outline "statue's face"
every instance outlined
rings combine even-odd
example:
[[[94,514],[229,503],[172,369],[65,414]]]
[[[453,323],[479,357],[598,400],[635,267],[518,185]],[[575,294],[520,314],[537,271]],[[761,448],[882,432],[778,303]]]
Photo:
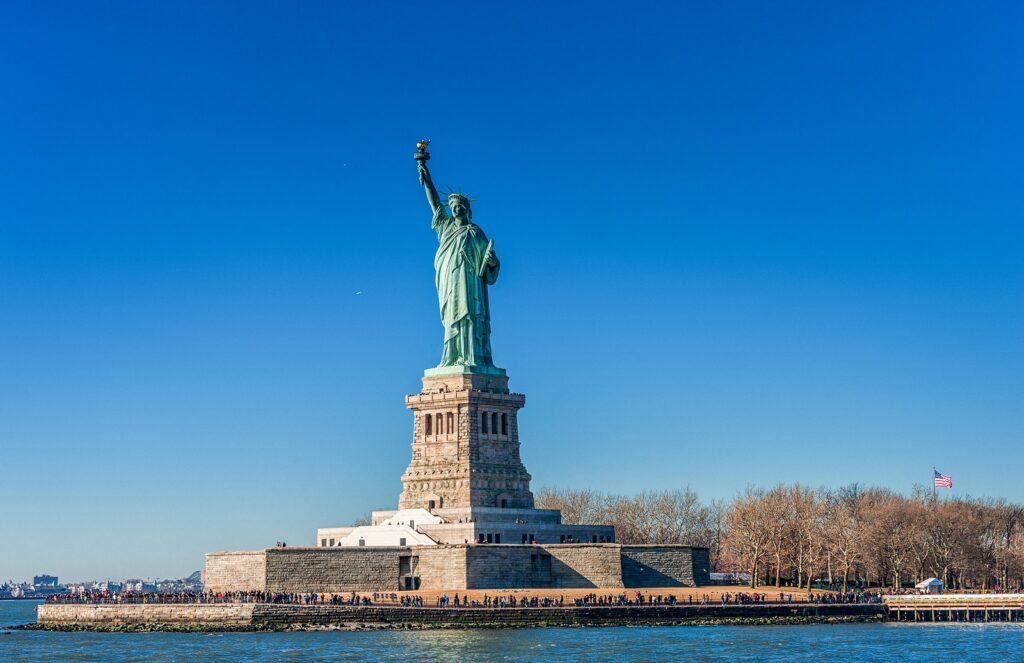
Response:
[[[453,201],[450,206],[453,217],[462,221],[467,221],[469,212],[468,208],[458,201]]]

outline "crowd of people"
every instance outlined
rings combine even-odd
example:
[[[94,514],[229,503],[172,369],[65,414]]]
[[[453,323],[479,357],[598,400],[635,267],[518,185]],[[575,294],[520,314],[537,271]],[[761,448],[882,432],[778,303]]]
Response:
[[[47,597],[46,603],[77,604],[184,604],[263,603],[305,605],[370,606],[395,606],[411,608],[422,608],[429,605],[421,595],[376,592],[371,595],[360,595],[356,593],[306,593],[251,591],[223,592],[184,592],[162,593],[126,591],[117,593],[95,591],[77,594],[58,594]],[[629,607],[652,606],[702,606],[716,603],[709,594],[704,594],[695,598],[692,593],[681,599],[672,594],[644,594],[638,590],[632,593],[604,594],[593,593],[569,599],[569,605],[576,607]],[[456,593],[450,596],[445,593],[437,596],[432,603],[436,608],[538,608],[565,607],[566,596],[517,596],[513,594],[485,595],[480,599]],[[779,592],[776,601],[763,592],[725,592],[716,601],[722,605],[746,605],[776,603],[794,603],[793,593]],[[871,603],[881,602],[881,594],[866,592],[810,594],[806,597],[796,597],[796,601],[826,604]]]
[[[883,601],[881,592],[855,591],[849,591],[844,593],[839,592],[833,593],[826,593],[810,594],[808,598],[810,602],[822,604],[847,604],[880,603]]]
[[[614,595],[600,595],[593,593],[574,599],[572,604],[577,607],[614,607],[676,605],[682,605],[675,595],[653,595],[645,596],[637,590],[631,597],[625,593]],[[693,605],[692,599],[689,604]]]
[[[722,594],[721,599],[721,604],[726,605],[730,604],[739,605],[763,604],[767,602],[767,595],[762,592],[727,592]],[[787,602],[791,603],[793,598],[792,594],[785,595],[780,591],[779,598],[779,602]]]
[[[511,594],[507,596],[503,595],[493,597],[487,594],[480,599],[474,599],[464,595],[460,598],[458,594],[451,596],[443,594],[437,597],[435,601],[436,607],[443,608],[516,608],[539,607],[556,607],[564,605],[564,596],[557,599],[549,597],[517,597]]]
[[[375,604],[370,598],[352,593],[347,594],[299,593],[252,591],[224,592],[169,592],[165,593],[128,591],[113,593],[106,590],[72,594],[55,594],[46,598],[46,603],[75,604],[206,604],[229,603],[263,603],[286,604],[367,606]]]

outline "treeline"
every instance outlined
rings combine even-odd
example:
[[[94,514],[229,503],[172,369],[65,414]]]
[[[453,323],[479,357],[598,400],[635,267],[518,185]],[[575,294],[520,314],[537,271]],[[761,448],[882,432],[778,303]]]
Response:
[[[944,580],[948,589],[1024,589],[1024,506],[993,499],[945,498],[933,501],[930,491],[919,490],[909,497],[881,488],[864,488],[855,484],[841,489],[813,489],[798,485],[779,485],[769,490],[751,487],[729,502],[702,502],[692,490],[649,491],[630,496],[582,490],[545,489],[536,494],[537,507],[562,509],[564,523],[613,523],[619,543],[680,543],[711,548],[712,571],[751,574],[751,585],[810,585],[818,580],[846,587],[853,584],[899,588],[934,576]]]

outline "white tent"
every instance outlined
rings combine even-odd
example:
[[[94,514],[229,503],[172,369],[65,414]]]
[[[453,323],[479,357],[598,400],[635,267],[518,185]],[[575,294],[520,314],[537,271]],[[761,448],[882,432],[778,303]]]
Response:
[[[933,577],[916,584],[915,586],[922,594],[939,594],[943,592],[944,584],[942,580]]]

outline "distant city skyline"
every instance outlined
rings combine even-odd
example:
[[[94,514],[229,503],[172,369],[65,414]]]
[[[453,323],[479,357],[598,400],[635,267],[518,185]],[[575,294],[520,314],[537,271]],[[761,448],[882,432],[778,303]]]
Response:
[[[125,591],[154,592],[197,591],[202,587],[203,571],[196,571],[188,576],[180,578],[133,578],[127,577],[113,578],[65,580],[61,583],[59,577],[46,575],[32,577],[30,580],[8,579],[0,579],[0,600],[6,599],[43,598],[54,594],[79,593],[108,590],[114,592]]]
[[[316,527],[348,524],[370,510],[394,508],[409,459],[411,419],[403,400],[442,351],[432,261],[436,244],[412,157],[417,139],[430,138],[434,181],[472,193],[474,213],[501,255],[501,278],[491,290],[494,363],[508,370],[511,389],[530,395],[520,415],[522,455],[535,487],[585,488],[624,493],[689,486],[705,500],[729,498],[751,484],[880,485],[904,492],[931,484],[933,466],[957,479],[950,495],[992,495],[1024,502],[1017,469],[1024,460],[1024,217],[1020,5],[871,4],[604,5],[267,5],[227,2],[205,7],[159,3],[9,4],[0,9],[0,78],[8,102],[0,106],[0,526],[5,535],[0,580],[54,572],[63,579],[183,577],[201,567],[207,551],[313,544]]]

